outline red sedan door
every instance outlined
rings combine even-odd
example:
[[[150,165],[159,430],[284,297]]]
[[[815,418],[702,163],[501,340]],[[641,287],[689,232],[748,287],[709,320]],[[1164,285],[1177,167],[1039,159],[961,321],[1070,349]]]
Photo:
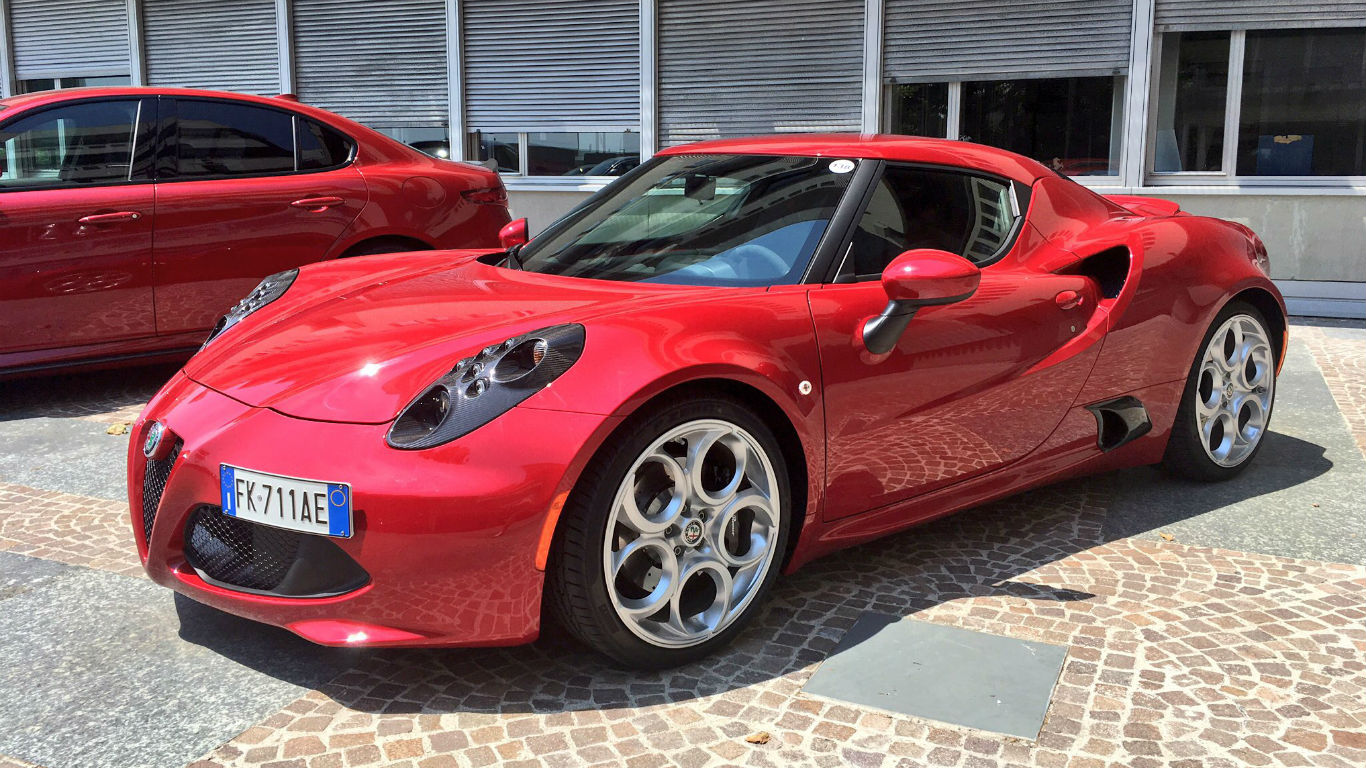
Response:
[[[205,330],[267,275],[321,260],[367,202],[367,188],[359,172],[350,164],[351,142],[330,129],[282,109],[229,100],[182,98],[162,100],[171,127],[158,164],[157,217],[154,251],[157,329],[161,334]]]
[[[135,148],[148,137],[154,104],[151,99],[124,98],[68,102],[20,115],[0,127],[0,230],[5,236],[0,252],[0,358],[12,353],[103,344],[154,335],[150,260],[153,228],[153,187],[148,178],[145,157],[134,161]],[[9,361],[17,366],[46,356],[25,356]]]
[[[878,508],[999,467],[1030,453],[1057,427],[1090,371],[1096,348],[1044,364],[1044,360],[1082,333],[1095,304],[1094,284],[1087,278],[1025,271],[1011,255],[1000,259],[1023,224],[1009,183],[952,172],[892,166],[878,185],[852,241],[838,280],[809,293],[821,356],[828,440],[827,520]],[[888,300],[877,278],[885,264],[904,250],[925,247],[949,250],[986,264],[979,289],[970,299],[956,304],[924,308],[912,319],[896,347],[888,355],[873,356],[859,340],[858,327],[883,309]]]

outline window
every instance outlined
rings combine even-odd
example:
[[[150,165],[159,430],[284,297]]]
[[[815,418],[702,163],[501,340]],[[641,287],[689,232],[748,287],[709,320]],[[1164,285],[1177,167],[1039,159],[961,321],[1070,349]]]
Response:
[[[431,156],[443,159],[450,159],[450,146],[446,127],[420,126],[401,126],[399,127],[377,128],[378,131]]]
[[[529,175],[564,176],[619,176],[639,164],[639,134],[631,133],[528,133],[527,140]]]
[[[19,119],[0,130],[0,188],[60,187],[128,181],[130,177],[139,102],[133,100],[76,103],[53,108]]]
[[[326,126],[295,115],[298,150],[298,170],[318,170],[340,166],[349,161],[354,147],[353,143],[345,136]]]
[[[962,84],[962,114],[959,132],[960,139],[1003,148],[1035,159],[1068,176],[1114,175],[1118,173],[1118,137],[1113,129],[1118,89],[1114,77],[1075,77],[1071,78],[966,82]]]
[[[292,116],[288,113],[263,107],[205,100],[178,99],[178,130],[176,176],[183,177],[245,176],[295,171],[294,144]]]
[[[926,136],[943,136],[999,147],[1033,158],[1068,176],[1110,176],[1118,174],[1120,129],[1118,124],[1122,114],[1123,77],[1073,77],[942,83],[895,84],[889,89],[888,110],[890,129],[895,133]],[[949,108],[953,100],[959,105],[957,111]]]
[[[915,136],[942,137],[947,135],[947,120],[949,84],[945,83],[898,84],[890,90],[890,119],[896,133]]]
[[[1313,30],[1262,30],[1246,32],[1236,168],[1239,176],[1345,176],[1366,175],[1362,149],[1366,139],[1366,29],[1317,29]]]
[[[630,132],[483,132],[472,134],[471,146],[473,157],[504,173],[546,177],[598,177],[622,175],[640,164],[639,134]]]
[[[1155,138],[1153,169],[1163,172],[1201,171],[1219,171],[1222,166],[1226,95],[1229,72],[1229,34],[1224,32],[1169,33],[1162,53],[1161,72],[1164,79],[1156,108],[1158,129]]]
[[[1218,178],[1295,177],[1342,177],[1366,175],[1366,28],[1317,28],[1220,32],[1171,32],[1161,38],[1151,166],[1156,175],[1182,174],[1186,184],[1192,174]]]
[[[475,138],[475,159],[489,164],[500,173],[520,173],[521,163],[520,133],[476,133]]]
[[[42,91],[82,87],[119,86],[126,86],[131,84],[131,77],[124,75],[115,76],[78,76],[22,80],[17,83],[17,94],[24,94]]]
[[[956,172],[889,165],[877,186],[855,232],[848,252],[839,270],[838,282],[876,279],[895,257],[908,250],[926,248],[941,250],[961,255],[978,264],[984,264],[995,259],[1010,242],[1020,213],[1012,188],[1007,182]]]
[[[575,277],[636,282],[715,286],[794,284],[801,279],[857,167],[856,160],[804,157],[727,155],[686,155],[657,158],[630,179],[614,185],[527,245],[519,255],[527,271]]]

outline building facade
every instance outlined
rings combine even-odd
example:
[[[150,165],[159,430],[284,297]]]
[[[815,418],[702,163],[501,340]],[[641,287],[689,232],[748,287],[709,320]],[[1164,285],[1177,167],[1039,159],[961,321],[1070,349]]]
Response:
[[[1366,317],[1366,0],[1021,0],[1005,5],[974,0],[205,0],[0,0],[0,87],[4,94],[100,84],[204,87],[267,94],[290,92],[437,155],[498,164],[511,193],[514,211],[538,228],[662,147],[709,138],[773,132],[841,131],[888,132],[957,138],[1001,146],[1039,159],[1101,192],[1166,196],[1191,211],[1247,222],[1264,237],[1272,254],[1274,275],[1298,313]]]

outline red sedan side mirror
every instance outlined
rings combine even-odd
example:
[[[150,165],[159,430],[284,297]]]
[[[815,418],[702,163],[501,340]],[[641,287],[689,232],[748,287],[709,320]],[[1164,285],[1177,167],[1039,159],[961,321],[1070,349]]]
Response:
[[[499,233],[500,244],[505,248],[510,248],[528,243],[528,223],[526,218],[519,218],[502,227]]]
[[[980,282],[980,269],[968,260],[956,254],[934,249],[916,249],[904,252],[893,260],[882,273],[881,283],[890,301],[880,315],[867,321],[863,328],[863,340],[866,347],[875,354],[884,354],[893,348],[919,307],[954,303],[969,298],[976,290]]]

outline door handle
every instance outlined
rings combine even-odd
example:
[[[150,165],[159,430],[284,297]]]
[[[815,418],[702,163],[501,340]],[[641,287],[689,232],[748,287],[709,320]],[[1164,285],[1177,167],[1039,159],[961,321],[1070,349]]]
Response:
[[[1083,296],[1075,290],[1066,290],[1057,294],[1055,298],[1055,302],[1060,309],[1069,310],[1081,306],[1084,301]]]
[[[345,202],[342,198],[333,196],[326,196],[322,197],[317,197],[305,198],[293,201],[290,205],[297,208],[324,210],[329,207],[343,204]]]
[[[78,219],[78,223],[84,225],[94,225],[109,224],[127,221],[135,221],[141,218],[140,212],[134,211],[121,211],[111,213],[97,214],[89,215]]]

